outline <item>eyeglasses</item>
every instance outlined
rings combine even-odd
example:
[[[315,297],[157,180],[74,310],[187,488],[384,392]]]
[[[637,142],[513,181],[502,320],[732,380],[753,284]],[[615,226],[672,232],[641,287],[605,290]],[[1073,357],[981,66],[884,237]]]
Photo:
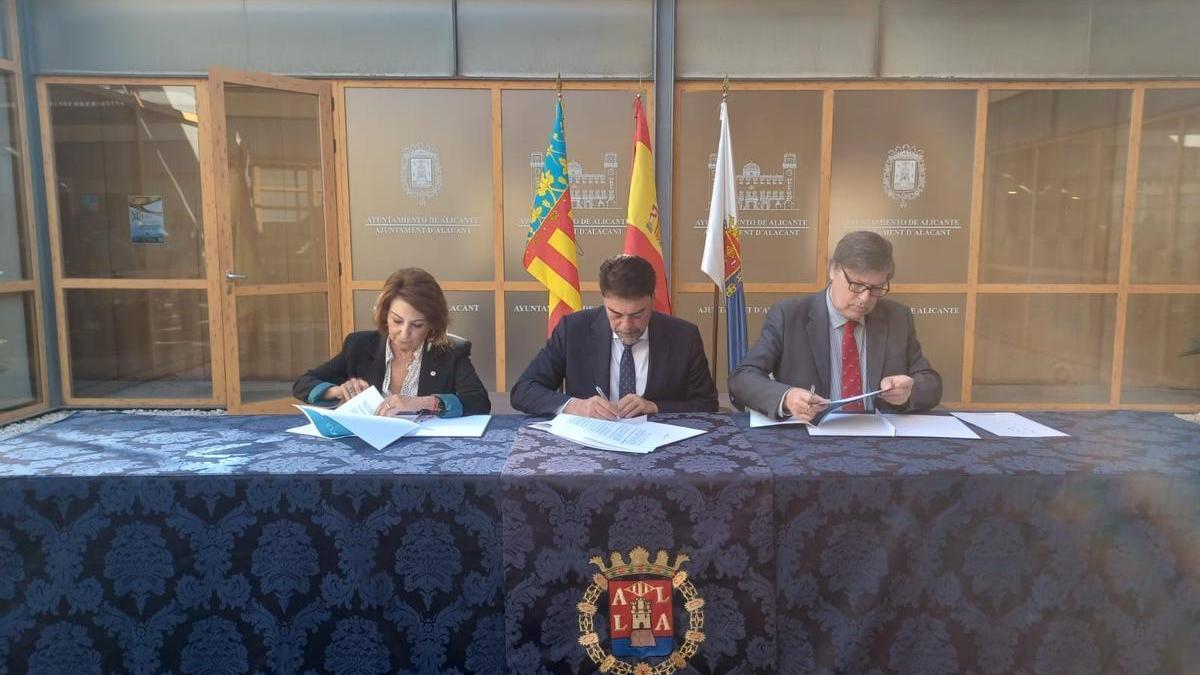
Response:
[[[850,292],[855,295],[860,294],[865,291],[869,291],[870,295],[877,298],[882,297],[888,294],[890,290],[890,283],[886,283],[882,286],[873,286],[859,281],[853,280],[848,276],[844,268],[841,270]]]

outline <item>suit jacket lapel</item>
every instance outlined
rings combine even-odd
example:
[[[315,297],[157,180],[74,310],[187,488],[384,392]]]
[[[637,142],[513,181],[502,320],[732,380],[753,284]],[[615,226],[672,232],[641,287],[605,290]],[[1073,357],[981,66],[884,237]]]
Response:
[[[387,340],[384,336],[380,335],[377,340],[377,347],[370,352],[369,356],[370,360],[364,371],[365,379],[371,384],[382,390],[385,373],[386,361],[385,349]],[[382,392],[385,396],[387,392]]]
[[[612,331],[603,309],[598,313],[589,337],[589,351],[591,355],[594,385],[597,386],[609,396],[613,395],[617,392],[609,392],[610,383]]]
[[[444,367],[448,352],[440,349],[426,349],[422,357],[421,369],[418,382],[418,395],[422,396],[442,391],[446,387],[436,386],[439,382],[445,380],[446,376]]]
[[[671,371],[668,366],[670,336],[666,335],[664,325],[657,312],[652,315],[649,327],[650,334],[648,338],[649,344],[649,356],[645,394],[645,398],[659,398],[663,396],[659,393],[666,387],[660,385],[658,375]]]
[[[866,347],[866,356],[867,366],[866,379],[863,384],[864,393],[878,388],[882,377],[884,356],[887,342],[888,322],[883,314],[887,311],[880,302],[873,312],[867,315],[865,325],[867,342]]]
[[[811,352],[815,361],[814,366],[818,377],[817,388],[820,395],[833,399],[837,394],[830,391],[831,385],[830,362],[830,345],[829,328],[830,320],[824,292],[812,296],[808,314],[808,322],[806,328]]]

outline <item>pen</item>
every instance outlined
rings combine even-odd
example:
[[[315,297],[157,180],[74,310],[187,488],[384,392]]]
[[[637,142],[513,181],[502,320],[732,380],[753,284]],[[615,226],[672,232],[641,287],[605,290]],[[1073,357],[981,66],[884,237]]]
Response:
[[[607,399],[608,398],[604,391],[597,385],[594,388],[597,394],[603,398]]]

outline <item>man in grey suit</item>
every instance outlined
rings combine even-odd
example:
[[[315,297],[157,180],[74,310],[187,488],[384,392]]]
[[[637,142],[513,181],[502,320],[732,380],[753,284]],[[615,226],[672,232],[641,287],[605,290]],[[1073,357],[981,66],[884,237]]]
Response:
[[[836,247],[828,268],[829,284],[824,292],[781,301],[770,308],[762,334],[729,379],[731,401],[741,409],[747,406],[775,419],[794,417],[805,422],[825,408],[830,399],[843,398],[882,388],[884,392],[844,411],[879,409],[888,412],[916,412],[937,406],[942,392],[941,378],[921,352],[910,308],[885,299],[894,270],[891,243],[872,231],[859,231],[846,234]]]

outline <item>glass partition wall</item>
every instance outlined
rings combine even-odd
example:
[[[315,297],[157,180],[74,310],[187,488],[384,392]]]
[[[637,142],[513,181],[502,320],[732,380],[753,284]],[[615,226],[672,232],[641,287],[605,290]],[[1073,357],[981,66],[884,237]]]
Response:
[[[751,341],[755,340],[772,302],[825,288],[829,254],[842,233],[871,228],[894,242],[898,266],[892,296],[911,307],[926,353],[945,378],[945,404],[964,408],[1195,409],[1200,397],[1200,129],[1200,87],[1186,83],[733,82],[729,96]],[[248,402],[259,383],[271,395],[353,329],[370,329],[373,302],[384,277],[401,266],[423,266],[435,274],[448,294],[453,332],[473,340],[473,359],[489,390],[506,391],[545,339],[545,292],[521,264],[531,198],[553,116],[555,88],[551,82],[338,80],[333,82],[336,190],[312,162],[294,162],[280,145],[226,129],[228,200],[246,204],[230,234],[240,264],[264,277],[230,286],[216,267],[200,194],[208,191],[204,81],[104,82],[50,78],[42,82],[51,205],[66,392],[72,404],[227,405],[232,359],[242,367]],[[653,95],[637,82],[565,82],[566,133],[585,306],[599,303],[596,273],[600,260],[621,249],[631,173],[632,105],[641,88],[653,129]],[[716,149],[720,83],[677,83],[674,128],[673,162],[669,251],[673,306],[711,341],[716,320],[719,388],[725,388],[723,309],[712,305],[712,286],[698,270]],[[335,240],[272,234],[299,229],[331,199],[336,199]],[[233,316],[213,308],[227,293],[243,298]],[[333,279],[339,312],[324,307],[325,279]],[[336,269],[321,268],[319,250],[336,256]],[[243,99],[250,119],[267,103]],[[271,114],[291,125],[305,122],[290,113]],[[307,329],[272,332],[286,320]],[[292,283],[287,296],[268,285]]]
[[[901,84],[734,82],[728,95],[747,287],[750,339],[755,340],[768,305],[790,295],[820,291],[825,286],[828,255],[845,231],[875,229],[893,243],[898,267],[892,297],[911,306],[925,353],[944,377],[946,404],[964,408],[1143,408],[1195,410],[1200,394],[1200,197],[1200,92],[1194,85],[1127,83],[905,83]],[[715,151],[720,83],[692,82],[677,85],[674,259],[676,306],[711,342],[713,317],[719,322],[719,377],[724,380],[724,324],[721,308],[714,312],[711,287],[696,270],[713,175],[703,172],[702,156]],[[783,181],[783,202],[764,202],[759,196],[770,181]]]
[[[0,423],[38,412],[47,408],[45,353],[41,338],[43,326],[41,304],[40,277],[35,255],[34,219],[30,201],[31,188],[28,156],[26,148],[25,102],[15,4],[12,0],[3,0],[0,4],[0,150],[4,151],[0,164]]]

